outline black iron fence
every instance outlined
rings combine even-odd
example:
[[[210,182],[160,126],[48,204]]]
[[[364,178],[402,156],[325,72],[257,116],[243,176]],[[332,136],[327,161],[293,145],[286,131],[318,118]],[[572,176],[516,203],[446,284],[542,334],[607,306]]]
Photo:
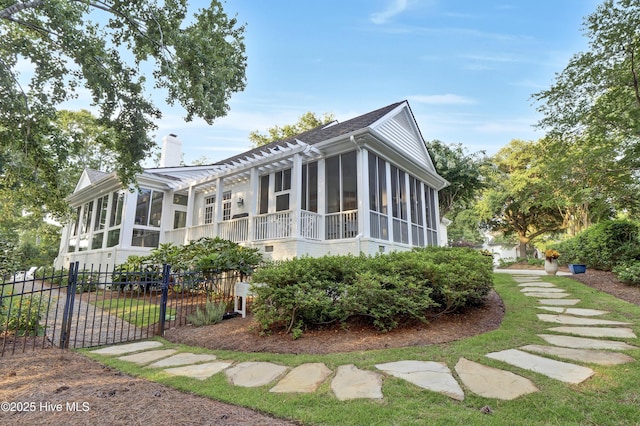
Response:
[[[187,317],[198,309],[204,309],[208,302],[225,302],[230,310],[233,306],[234,288],[241,277],[236,272],[218,273],[191,272],[187,273],[172,273],[169,264],[158,270],[131,271],[111,270],[98,267],[80,268],[79,263],[72,263],[69,268],[60,270],[44,269],[36,271],[34,275],[18,274],[0,278],[0,357],[6,353],[46,347],[79,348],[139,340],[158,335],[163,335],[164,331],[188,323]]]

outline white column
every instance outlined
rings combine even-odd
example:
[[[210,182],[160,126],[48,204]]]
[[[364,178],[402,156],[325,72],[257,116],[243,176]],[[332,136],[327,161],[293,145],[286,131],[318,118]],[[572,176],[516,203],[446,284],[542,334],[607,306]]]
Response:
[[[258,170],[256,167],[252,167],[250,173],[250,187],[247,196],[245,196],[245,201],[247,205],[249,217],[248,218],[248,242],[251,242],[255,240],[255,217],[258,211],[259,196],[259,181]]]
[[[291,224],[291,234],[292,238],[297,239],[300,237],[300,227],[299,225],[301,213],[301,208],[300,197],[302,186],[302,160],[301,155],[297,153],[293,158],[293,162],[291,180],[290,201],[289,206],[292,215]]]
[[[358,168],[358,178],[357,182],[358,198],[358,233],[364,237],[370,237],[370,224],[369,201],[370,196],[369,179],[368,154],[368,149],[362,148],[356,153],[359,157]]]
[[[187,210],[187,214],[185,226],[185,234],[183,244],[187,244],[190,240],[191,229],[193,225],[195,210],[194,212],[195,200],[195,189],[194,185],[190,185],[188,192]]]
[[[137,203],[138,193],[137,189],[133,188],[133,190],[127,191],[124,192],[123,209],[121,226],[120,231],[120,247],[123,249],[131,248],[131,243]]]
[[[222,209],[223,199],[222,201],[223,195],[223,179],[219,176],[216,180],[216,202],[215,219],[213,224],[214,228],[214,235],[218,237],[218,224],[222,221],[223,213]]]
[[[325,226],[326,218],[325,220],[326,210],[326,176],[325,158],[318,159],[318,175],[317,179],[318,191],[318,214],[320,215],[319,232],[319,239],[324,241],[326,237],[325,230]]]
[[[405,206],[407,213],[407,220],[408,240],[408,244],[412,246],[412,224],[411,201],[411,190],[410,183],[409,174],[405,172],[405,187],[406,201]]]

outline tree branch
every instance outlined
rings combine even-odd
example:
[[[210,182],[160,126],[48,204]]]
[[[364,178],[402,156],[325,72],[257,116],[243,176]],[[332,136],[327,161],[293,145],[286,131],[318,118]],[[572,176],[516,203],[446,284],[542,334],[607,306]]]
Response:
[[[28,2],[20,3],[16,3],[0,11],[0,18],[4,19],[8,19],[17,13],[23,10],[39,7],[43,5],[44,1],[42,0],[34,0]]]
[[[636,101],[640,106],[640,93],[637,73],[635,69],[635,65],[634,60],[635,60],[633,47],[632,49],[632,47],[628,50],[630,50],[631,58],[631,70],[633,77],[633,83],[636,100]]]

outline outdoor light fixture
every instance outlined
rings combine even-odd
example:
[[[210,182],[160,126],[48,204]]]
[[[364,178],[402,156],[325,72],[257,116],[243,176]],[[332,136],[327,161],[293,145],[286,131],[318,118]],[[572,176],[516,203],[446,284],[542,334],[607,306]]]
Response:
[[[242,207],[244,203],[244,202],[243,198],[239,198],[237,202],[237,206],[240,207]]]

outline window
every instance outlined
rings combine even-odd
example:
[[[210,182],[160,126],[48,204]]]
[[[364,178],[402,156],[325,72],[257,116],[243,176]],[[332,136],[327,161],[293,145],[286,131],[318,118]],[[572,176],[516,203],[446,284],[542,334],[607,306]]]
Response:
[[[358,235],[358,222],[357,209],[357,158],[356,151],[346,153],[325,159],[326,185],[325,189],[326,199],[326,221],[325,225],[326,239],[352,238]]]
[[[96,219],[94,227],[94,231],[104,230],[106,226],[107,218],[107,209],[108,205],[109,195],[105,195],[97,200],[96,215]]]
[[[259,207],[259,214],[264,214],[268,213],[269,188],[269,175],[264,175],[260,177],[260,184]]]
[[[96,216],[93,231],[94,229],[94,233],[91,240],[91,249],[101,249],[103,244],[104,238],[104,229],[106,228],[108,212],[108,208],[109,194],[97,199],[96,210]]]
[[[154,248],[159,246],[159,240],[160,232],[151,230],[143,229],[135,229],[134,227],[132,238],[132,246],[141,247],[150,247]]]
[[[313,212],[317,212],[318,206],[318,163],[315,162],[302,165],[302,177],[301,200],[301,209]]]
[[[290,194],[291,184],[291,169],[287,169],[285,170],[279,171],[274,174],[274,187],[276,207],[276,211],[283,211],[289,209]]]
[[[207,224],[212,224],[214,221],[215,207],[216,201],[216,197],[217,196],[214,195],[207,197],[205,199],[205,208],[204,223]]]
[[[131,243],[132,246],[143,247],[158,247],[160,232],[158,231],[141,228],[142,227],[159,228],[161,224],[164,193],[160,191],[147,189],[141,189],[138,195],[135,213],[136,213],[134,225],[138,225],[139,227],[134,226]]]
[[[275,184],[274,191],[279,192],[289,190],[291,189],[291,168],[274,173],[275,179]]]
[[[438,244],[437,228],[436,203],[436,191],[425,184],[424,189],[425,204],[427,235],[427,245],[432,246],[437,246]]]
[[[425,245],[423,213],[423,202],[422,197],[421,182],[412,176],[409,177],[410,195],[410,207],[412,227],[412,245],[422,247]]]
[[[173,229],[183,228],[186,226],[186,222],[187,212],[183,211],[174,211],[174,216]]]
[[[177,205],[186,206],[188,205],[188,195],[178,194],[174,194],[173,197],[173,204]]]
[[[221,220],[226,221],[231,219],[231,191],[228,191],[223,193],[223,207],[222,205],[223,212],[223,216]]]
[[[372,238],[389,239],[388,230],[388,211],[387,188],[386,162],[378,157],[370,151],[368,157],[369,169],[369,179],[370,223],[370,232]]]
[[[136,207],[135,225],[155,227],[160,227],[162,212],[162,206],[164,193],[160,191],[155,191],[148,189],[141,189],[138,195]]]
[[[112,227],[121,225],[122,216],[124,200],[124,193],[117,191],[113,193],[113,197],[111,209],[110,225],[108,226]]]
[[[85,251],[89,249],[89,234],[91,227],[91,223],[92,219],[94,202],[90,201],[83,206],[82,213],[82,218],[80,222],[80,231],[79,229],[80,236],[78,246],[78,251]]]
[[[391,189],[393,225],[394,242],[409,243],[407,208],[406,173],[393,166],[390,166],[391,176]]]
[[[112,193],[111,210],[109,224],[109,229],[107,233],[107,239],[106,248],[113,247],[120,244],[120,230],[119,228],[121,224],[125,197],[125,192],[116,191]]]

